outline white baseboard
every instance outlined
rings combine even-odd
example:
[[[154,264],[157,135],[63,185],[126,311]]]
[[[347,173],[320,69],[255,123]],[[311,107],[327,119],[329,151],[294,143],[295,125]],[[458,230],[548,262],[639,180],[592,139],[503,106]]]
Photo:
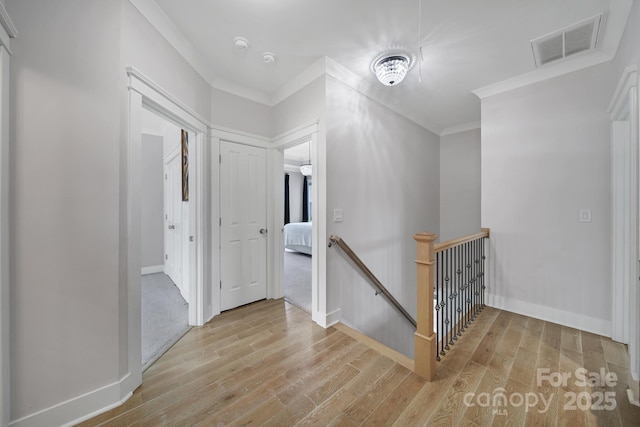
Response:
[[[326,314],[317,312],[313,313],[312,320],[324,328],[328,328],[340,322],[340,315],[341,309],[337,309],[330,313]]]
[[[158,266],[143,267],[141,270],[141,274],[144,275],[151,274],[160,273],[164,272],[164,265],[156,265]]]
[[[593,333],[607,337],[611,337],[612,331],[611,321],[592,317],[567,311],[519,300],[507,298],[498,295],[486,294],[486,300],[488,306],[516,313],[546,321]]]
[[[10,427],[31,427],[56,426],[72,426],[105,412],[118,406],[125,402],[132,394],[131,390],[122,397],[121,394],[123,385],[127,380],[128,375],[119,381],[55,405],[14,421],[9,424]]]

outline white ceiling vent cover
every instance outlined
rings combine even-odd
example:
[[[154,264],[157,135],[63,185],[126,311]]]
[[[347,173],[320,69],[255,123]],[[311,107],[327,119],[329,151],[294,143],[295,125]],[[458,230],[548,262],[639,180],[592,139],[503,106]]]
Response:
[[[582,52],[594,50],[597,46],[601,26],[605,15],[602,13],[594,17],[531,41],[531,44],[536,67]]]

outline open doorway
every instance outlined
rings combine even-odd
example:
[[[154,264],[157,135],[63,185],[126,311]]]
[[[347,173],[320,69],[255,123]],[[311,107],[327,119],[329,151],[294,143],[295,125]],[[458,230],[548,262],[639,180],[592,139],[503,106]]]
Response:
[[[142,367],[146,369],[189,330],[189,253],[188,249],[189,211],[189,202],[183,200],[182,187],[182,137],[188,138],[188,133],[184,133],[179,127],[149,110],[143,109],[142,114],[141,167],[141,311]]]
[[[284,150],[284,296],[286,301],[302,309],[311,314],[312,308],[312,241],[313,199],[312,194],[313,178],[311,160],[310,140]]]

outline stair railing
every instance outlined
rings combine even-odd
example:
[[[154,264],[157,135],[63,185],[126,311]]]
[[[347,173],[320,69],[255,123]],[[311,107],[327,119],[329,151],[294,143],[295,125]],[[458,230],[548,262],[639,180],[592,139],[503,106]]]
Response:
[[[383,285],[364,263],[341,237],[333,235],[329,236],[329,248],[334,244],[336,244],[360,270],[369,280],[376,290],[376,295],[382,294],[387,301],[401,314],[415,327],[417,327],[417,322],[402,306]]]
[[[417,329],[415,335],[415,373],[430,381],[435,376],[436,364],[450,349],[473,320],[485,306],[484,294],[485,286],[485,239],[490,237],[490,230],[484,227],[480,233],[436,244],[437,235],[430,233],[420,233],[413,236],[417,243],[417,302],[418,310]]]

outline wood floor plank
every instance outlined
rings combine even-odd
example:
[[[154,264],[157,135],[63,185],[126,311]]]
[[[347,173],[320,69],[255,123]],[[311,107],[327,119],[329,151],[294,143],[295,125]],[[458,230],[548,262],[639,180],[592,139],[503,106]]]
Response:
[[[448,391],[442,403],[428,421],[428,425],[456,425],[461,419],[466,408],[465,403],[465,395],[468,393],[475,393],[477,387],[485,373],[488,371],[487,368],[479,364],[471,360],[459,374],[451,387]]]
[[[281,300],[268,300],[225,312],[203,327],[192,329],[143,375],[143,384],[123,405],[80,424],[80,426],[125,426],[262,425],[275,427],[299,425],[374,426],[394,426],[454,425],[480,427],[491,425],[539,426],[638,425],[640,411],[626,402],[626,385],[630,380],[626,347],[609,339],[570,328],[487,307],[469,326],[437,365],[436,376],[432,382],[425,381],[382,352],[381,347],[357,340],[334,328],[324,329],[314,324],[308,314]],[[614,386],[576,386],[575,370],[579,368],[597,372],[602,366],[620,378]],[[614,393],[616,408],[605,413],[593,407],[573,408],[572,396],[582,392],[585,399],[601,392]],[[572,373],[566,386],[556,387],[538,378],[540,368],[549,373]],[[501,393],[515,400],[482,406],[465,404],[481,395],[493,397]],[[538,400],[532,407],[518,402],[518,394],[533,400],[533,395],[546,397],[547,406]]]
[[[612,387],[604,387],[606,391],[614,393],[616,404],[615,412],[617,412],[622,426],[640,426],[640,408],[631,404],[628,400],[626,390],[631,382],[632,378],[629,367],[622,367],[612,363],[607,363],[608,372],[616,374],[616,384]]]

